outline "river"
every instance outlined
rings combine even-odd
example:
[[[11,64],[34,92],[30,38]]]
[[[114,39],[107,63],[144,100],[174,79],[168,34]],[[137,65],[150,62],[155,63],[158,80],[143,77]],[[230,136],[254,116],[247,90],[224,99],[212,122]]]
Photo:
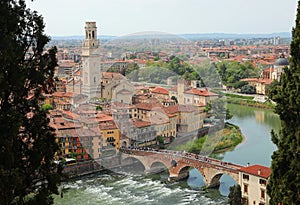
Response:
[[[226,204],[229,187],[234,184],[234,180],[225,174],[221,177],[219,190],[209,190],[207,193],[200,190],[200,187],[204,185],[201,174],[195,169],[191,169],[189,178],[185,181],[175,182],[167,182],[167,174],[147,176],[127,176],[119,174],[109,173],[95,174],[71,181],[62,186],[67,190],[64,194],[63,199],[59,196],[55,196],[55,205],[117,205],[121,204],[132,205],[138,205],[142,204],[147,205],[204,204]],[[259,109],[255,108],[229,104],[227,105],[234,117],[228,122],[238,125],[246,139],[244,142],[237,146],[234,150],[216,156],[230,162],[238,164],[245,165],[249,162],[251,164],[258,164],[270,166],[272,153],[276,148],[271,139],[270,133],[272,129],[278,131],[280,124],[279,118],[272,111]]]

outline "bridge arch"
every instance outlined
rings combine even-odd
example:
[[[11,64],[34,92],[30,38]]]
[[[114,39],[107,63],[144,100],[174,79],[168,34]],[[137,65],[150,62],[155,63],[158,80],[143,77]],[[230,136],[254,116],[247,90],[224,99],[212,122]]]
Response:
[[[132,156],[128,156],[124,158],[121,161],[123,171],[128,172],[140,174],[144,172],[147,168],[147,166],[143,161],[136,157]]]
[[[213,173],[215,174],[210,177],[212,178],[208,178],[208,186],[211,187],[218,187],[220,185],[221,179],[225,178],[223,177],[227,178],[227,182],[230,177],[231,181],[230,179],[231,184],[230,182],[231,185],[236,184],[240,183],[239,182],[238,176],[227,172],[215,172],[217,173]]]
[[[195,169],[200,173],[203,178],[205,177],[205,176],[202,169],[199,169],[199,168],[192,165],[185,164],[187,165],[182,165],[178,170],[176,174],[177,174],[178,178],[178,179],[182,179],[187,178],[189,177],[189,173],[190,169],[194,168]]]
[[[158,167],[163,167],[165,169],[169,170],[169,165],[164,162],[165,161],[159,160],[155,160],[157,161],[153,161],[150,166],[150,170],[151,169]]]
[[[190,169],[189,172],[189,177],[187,179],[187,183],[189,187],[193,189],[199,190],[203,189],[201,188],[206,185],[204,179],[204,178],[200,171],[197,169],[193,167],[193,169]]]

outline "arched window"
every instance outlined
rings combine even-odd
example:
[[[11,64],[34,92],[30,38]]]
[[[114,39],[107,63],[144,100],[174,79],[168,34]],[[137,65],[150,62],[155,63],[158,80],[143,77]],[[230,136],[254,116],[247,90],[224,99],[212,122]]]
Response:
[[[92,39],[96,38],[95,37],[95,34],[93,30],[92,32]]]
[[[94,77],[94,83],[96,83],[96,77]]]

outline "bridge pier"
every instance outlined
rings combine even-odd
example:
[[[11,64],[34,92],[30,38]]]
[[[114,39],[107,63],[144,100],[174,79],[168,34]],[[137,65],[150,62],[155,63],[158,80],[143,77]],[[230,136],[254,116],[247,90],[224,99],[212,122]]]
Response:
[[[189,177],[189,170],[184,170],[186,171],[183,171],[178,174],[176,174],[170,173],[168,180],[169,181],[179,181],[185,179]]]
[[[207,188],[218,188],[220,186],[220,182],[219,181],[217,182],[211,183],[206,185]]]

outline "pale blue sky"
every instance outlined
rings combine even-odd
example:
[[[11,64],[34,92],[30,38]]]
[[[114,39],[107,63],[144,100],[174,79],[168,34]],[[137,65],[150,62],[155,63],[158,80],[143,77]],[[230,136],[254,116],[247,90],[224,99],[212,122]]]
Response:
[[[26,0],[29,7],[36,10],[43,15],[46,25],[46,34],[54,36],[79,35],[84,35],[84,21],[96,21],[98,28],[98,35],[124,35],[137,32],[152,31],[159,31],[173,34],[194,33],[259,33],[290,32],[295,23],[297,0],[50,0],[36,0],[33,2]]]

